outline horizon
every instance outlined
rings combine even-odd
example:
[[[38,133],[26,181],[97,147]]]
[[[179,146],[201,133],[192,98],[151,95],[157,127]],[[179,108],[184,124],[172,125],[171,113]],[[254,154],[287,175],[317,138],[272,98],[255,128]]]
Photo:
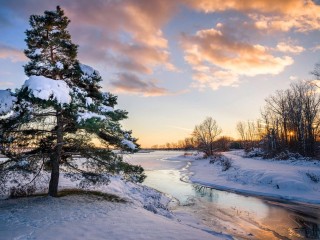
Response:
[[[118,107],[129,112],[129,118],[123,122],[125,127],[132,130],[134,135],[143,148],[175,142],[189,136],[192,132],[195,125],[199,124],[208,116],[213,117],[224,132],[220,135],[238,138],[235,125],[239,121],[256,120],[260,115],[260,110],[264,105],[264,99],[278,90],[285,89],[294,81],[311,79],[310,72],[319,61],[320,44],[319,39],[320,19],[318,15],[320,8],[319,1],[275,1],[260,0],[243,3],[232,0],[214,2],[207,0],[193,1],[187,0],[165,1],[158,0],[150,1],[110,1],[106,2],[94,1],[36,1],[1,1],[0,22],[3,32],[0,38],[0,85],[2,89],[19,87],[27,79],[22,68],[27,61],[23,53],[25,47],[25,30],[29,28],[29,16],[33,14],[40,15],[47,10],[54,10],[57,4],[61,6],[71,21],[69,28],[73,42],[79,45],[78,56],[81,61],[97,69],[103,78],[102,86],[104,90],[118,95]]]

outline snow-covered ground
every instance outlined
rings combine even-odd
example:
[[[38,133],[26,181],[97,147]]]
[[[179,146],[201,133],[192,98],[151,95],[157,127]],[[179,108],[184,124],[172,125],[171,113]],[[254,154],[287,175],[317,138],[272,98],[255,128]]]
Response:
[[[68,196],[63,198],[38,197],[0,201],[0,238],[4,240],[7,239],[56,239],[108,239],[112,240],[121,239],[190,239],[219,239],[208,233],[195,228],[190,227],[173,220],[146,210],[133,204],[123,203],[117,203],[106,201],[99,197],[95,196]]]
[[[220,194],[216,201],[206,203],[199,199],[199,204],[187,206],[189,212],[183,207],[174,207],[173,213],[168,209],[168,205],[176,204],[171,198],[151,188],[122,180],[120,176],[113,176],[109,185],[98,186],[87,189],[115,195],[126,201],[125,203],[107,201],[100,196],[90,195],[72,195],[59,198],[39,197],[5,200],[0,200],[0,239],[231,239],[231,237],[213,232],[226,227],[218,224],[226,220],[225,215],[219,221],[221,211],[230,214],[231,219],[238,219],[237,215],[233,215],[233,204],[220,206],[220,201],[228,201]],[[185,190],[177,189],[176,179],[189,177],[192,182],[225,190],[302,202],[320,203],[320,183],[316,181],[320,175],[320,163],[316,161],[292,160],[281,161],[246,158],[242,157],[243,151],[233,151],[222,154],[231,160],[232,166],[225,172],[219,162],[210,165],[209,159],[202,159],[194,155],[182,156],[183,152],[155,152],[151,154],[139,154],[129,155],[125,158],[132,163],[143,164],[148,173],[151,177],[148,181],[152,187],[159,174],[165,173],[168,179],[162,179],[162,191],[177,195],[177,197],[195,193],[191,186],[185,186]],[[226,222],[228,230],[222,232],[243,236],[253,239],[259,235],[258,227],[246,228],[240,224],[250,224],[254,220],[262,226],[269,227],[273,224],[265,225],[263,204],[255,204],[259,206],[256,214],[250,212],[249,217],[250,221],[234,222],[230,219]],[[75,183],[62,176],[59,188],[64,189],[75,188]],[[230,199],[236,207],[234,211],[238,214],[241,204],[238,198]],[[206,218],[195,218],[198,214],[191,214],[196,211],[203,211],[208,212],[199,215]],[[233,223],[239,223],[239,230]],[[256,203],[252,200],[245,205]],[[243,217],[240,211],[239,220]],[[282,228],[276,230],[281,233]],[[212,224],[219,227],[214,228]]]
[[[113,176],[111,180],[110,184],[87,189],[101,192],[118,196],[125,201],[125,203],[108,201],[101,196],[91,195],[71,195],[58,198],[46,197],[35,197],[16,199],[0,200],[0,239],[113,239],[212,239],[221,239],[221,235],[216,234],[205,227],[197,224],[197,222],[190,217],[188,222],[183,223],[173,214],[169,211],[167,207],[171,199],[163,194],[151,188],[142,185],[124,181],[120,176]],[[75,183],[62,176],[59,186],[59,190],[66,189],[71,189],[75,188]],[[227,236],[223,239],[229,239]]]
[[[299,202],[320,204],[320,162],[307,160],[279,160],[252,158],[245,158],[243,151],[231,151],[223,153],[224,156],[230,159],[232,165],[229,169],[225,171],[219,162],[212,164],[209,163],[209,159],[198,159],[194,156],[185,157],[193,162],[189,170],[193,173],[190,179],[192,182],[216,188],[222,190],[227,190],[236,192],[282,199]]]

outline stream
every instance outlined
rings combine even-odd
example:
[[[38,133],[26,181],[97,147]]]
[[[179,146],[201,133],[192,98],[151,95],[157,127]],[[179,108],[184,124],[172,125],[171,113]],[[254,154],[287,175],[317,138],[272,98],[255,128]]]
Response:
[[[244,195],[223,191],[217,190],[203,186],[193,184],[187,181],[188,167],[189,161],[183,160],[171,159],[183,154],[183,152],[173,151],[156,151],[149,153],[138,153],[126,156],[131,163],[138,164],[144,167],[147,177],[143,184],[175,197],[180,203],[178,206],[173,207],[173,211],[179,213],[187,213],[214,231],[231,235],[236,239],[320,239],[320,206],[304,204],[299,204]]]

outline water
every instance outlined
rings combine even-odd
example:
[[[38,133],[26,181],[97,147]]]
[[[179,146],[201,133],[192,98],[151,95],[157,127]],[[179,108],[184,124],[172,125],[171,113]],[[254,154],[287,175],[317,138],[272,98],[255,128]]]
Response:
[[[177,160],[172,158],[182,154],[182,152],[175,152],[158,151],[149,153],[140,153],[126,156],[129,161],[135,164],[140,164],[145,168],[147,177],[144,184],[160,191],[171,195],[180,201],[180,206],[174,210],[179,211],[187,212],[215,231],[232,235],[237,239],[320,239],[320,207],[308,205],[295,204],[286,202],[273,201],[265,199],[237,194],[208,188],[203,186],[195,185],[181,180],[186,179],[186,169],[188,164],[187,160]]]

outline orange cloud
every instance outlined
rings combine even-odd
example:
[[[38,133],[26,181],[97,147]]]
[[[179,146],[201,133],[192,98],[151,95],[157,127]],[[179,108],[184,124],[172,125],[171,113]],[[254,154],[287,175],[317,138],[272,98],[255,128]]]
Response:
[[[297,8],[305,5],[304,2],[306,1],[296,0],[288,0],[284,1],[274,0],[248,0],[244,1],[234,0],[214,0],[216,1],[208,0],[196,0],[198,1],[190,0],[185,0],[186,4],[190,7],[207,13],[212,12],[231,10],[235,10],[247,12],[250,11],[256,11],[266,13],[275,12],[282,13],[286,12],[290,12],[297,9]]]
[[[265,30],[271,30],[288,31],[292,29],[302,32],[316,30],[320,30],[320,6],[311,0],[287,0],[283,1],[275,0],[248,0],[244,1],[234,0],[196,0],[198,1],[190,0],[185,0],[185,3],[191,8],[200,11],[208,13],[231,10],[238,11],[245,13],[255,21],[255,25],[258,29]]]
[[[236,86],[238,83],[238,75],[253,76],[264,74],[277,74],[283,71],[285,67],[293,63],[293,59],[287,55],[281,57],[272,55],[271,51],[268,47],[258,44],[254,44],[238,39],[224,28],[220,25],[219,29],[207,29],[198,31],[195,35],[191,36],[183,35],[181,42],[183,48],[185,52],[185,59],[192,67],[195,72],[193,77],[197,82],[192,85],[201,88],[208,86],[215,90],[221,86]],[[287,46],[286,50],[284,44],[279,45],[284,50],[291,52],[300,50],[302,49]]]
[[[287,56],[279,57],[275,57],[268,52],[266,47],[258,44],[250,44],[246,42],[238,40],[226,35],[221,32],[214,29],[210,29],[206,30],[202,30],[197,32],[195,36],[184,36],[182,40],[182,45],[186,54],[185,58],[187,62],[196,67],[203,67],[203,63],[206,62],[242,75],[253,76],[261,74],[277,74],[283,71],[284,67],[293,63],[293,59]]]

